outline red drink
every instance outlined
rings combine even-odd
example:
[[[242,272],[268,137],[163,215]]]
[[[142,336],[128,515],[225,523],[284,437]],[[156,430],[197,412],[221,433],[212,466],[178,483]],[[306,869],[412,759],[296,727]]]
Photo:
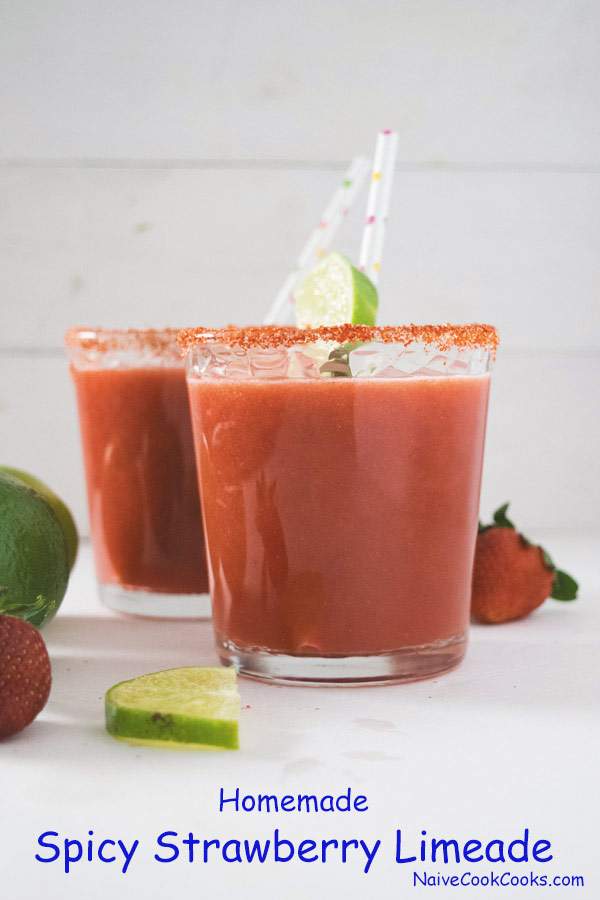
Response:
[[[103,600],[121,611],[170,616],[206,614],[206,602],[197,597],[208,592],[208,583],[185,372],[172,332],[69,332],[71,368],[77,394],[92,536],[97,572]]]
[[[284,680],[359,681],[404,680],[438,672],[456,664],[464,654],[469,618],[471,577],[476,533],[489,383],[489,347],[453,347],[449,353],[430,352],[428,361],[406,376],[420,350],[378,342],[357,347],[355,377],[334,377],[289,335],[282,346],[235,347],[235,338],[221,332],[211,347],[205,335],[192,353],[189,386],[205,521],[216,641],[223,660],[240,665],[242,672]],[[398,340],[403,330],[390,329],[390,338]],[[352,359],[346,357],[340,365],[352,369]],[[370,374],[379,358],[381,374]]]

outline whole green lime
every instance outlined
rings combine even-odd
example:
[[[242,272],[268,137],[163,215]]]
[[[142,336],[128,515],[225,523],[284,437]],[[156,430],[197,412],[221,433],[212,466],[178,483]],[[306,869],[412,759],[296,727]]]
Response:
[[[69,556],[67,542],[60,522],[52,507],[41,494],[18,479],[0,472],[0,590],[2,611],[22,616],[38,626],[42,624],[54,615],[64,597],[69,575]],[[40,609],[40,597],[44,602]]]
[[[5,473],[18,479],[41,494],[53,508],[63,528],[68,548],[70,570],[73,566],[78,552],[78,534],[73,516],[70,510],[57,494],[52,491],[44,482],[27,472],[7,466],[0,466],[0,473]]]

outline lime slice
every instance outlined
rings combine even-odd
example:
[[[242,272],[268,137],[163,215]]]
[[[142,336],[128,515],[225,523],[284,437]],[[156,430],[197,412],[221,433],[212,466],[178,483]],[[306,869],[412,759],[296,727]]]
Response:
[[[184,667],[157,672],[116,684],[107,691],[105,701],[106,729],[115,737],[131,743],[175,749],[214,749],[219,748],[236,749],[238,745],[238,725],[240,710],[240,698],[237,688],[237,674],[235,668],[217,667]]]
[[[369,278],[352,265],[345,257],[337,253],[330,253],[306,276],[294,292],[296,303],[296,319],[299,327],[313,327],[346,324],[344,323],[371,325],[375,325],[378,303],[377,290]]]
[[[6,466],[0,466],[0,472],[13,476],[38,492],[52,507],[63,529],[67,543],[69,558],[69,567],[71,570],[77,556],[78,544],[78,532],[71,512],[61,499],[43,482],[34,476],[24,471]]]

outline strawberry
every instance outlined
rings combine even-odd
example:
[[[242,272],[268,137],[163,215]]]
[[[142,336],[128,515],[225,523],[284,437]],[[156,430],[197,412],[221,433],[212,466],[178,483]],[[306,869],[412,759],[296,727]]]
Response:
[[[506,515],[508,503],[494,513],[494,524],[486,526],[479,525],[473,573],[471,610],[474,619],[482,623],[496,624],[522,618],[538,607],[550,596],[559,600],[568,601],[576,598],[578,585],[570,575],[557,569],[549,555],[539,546],[533,544],[517,531]]]
[[[6,737],[22,730],[33,721],[46,704],[50,692],[51,680],[51,666],[45,644],[40,634],[34,626],[20,618],[7,615],[0,615],[0,738]]]

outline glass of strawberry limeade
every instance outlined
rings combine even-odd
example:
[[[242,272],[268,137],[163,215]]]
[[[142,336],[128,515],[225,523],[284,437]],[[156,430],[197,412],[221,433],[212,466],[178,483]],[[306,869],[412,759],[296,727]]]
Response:
[[[70,328],[65,339],[77,396],[87,487],[91,532],[101,599],[106,605],[121,612],[160,617],[207,617],[210,613],[207,572],[184,361],[173,330],[93,330]]]
[[[218,653],[224,663],[236,665],[243,674],[280,682],[361,684],[407,681],[437,674],[456,666],[465,654],[491,364],[498,343],[495,329],[487,325],[383,327],[343,326],[307,330],[271,327],[220,330],[188,329],[179,338],[188,355],[188,382],[206,536],[213,617]]]

